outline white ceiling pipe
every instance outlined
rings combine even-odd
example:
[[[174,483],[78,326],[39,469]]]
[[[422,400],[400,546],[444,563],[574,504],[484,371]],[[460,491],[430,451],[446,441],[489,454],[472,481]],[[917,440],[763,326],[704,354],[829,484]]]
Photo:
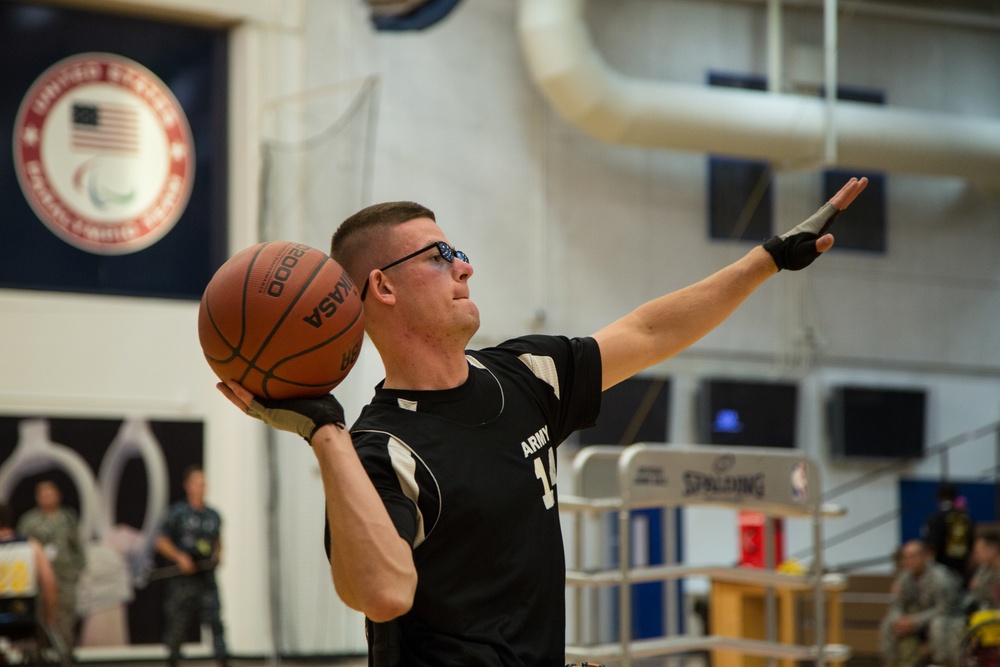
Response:
[[[519,29],[531,76],[560,115],[590,135],[605,142],[701,152],[772,161],[779,166],[791,167],[823,164],[825,133],[823,99],[626,77],[608,67],[592,43],[583,15],[583,0],[520,0]],[[835,167],[962,177],[984,185],[1000,184],[1000,119],[928,112],[842,101],[836,104],[837,157]]]

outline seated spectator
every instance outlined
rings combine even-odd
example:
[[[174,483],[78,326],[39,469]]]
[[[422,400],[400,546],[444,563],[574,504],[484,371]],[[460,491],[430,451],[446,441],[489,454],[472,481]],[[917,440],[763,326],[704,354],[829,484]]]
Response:
[[[922,541],[914,540],[904,544],[901,549],[902,571],[893,586],[893,600],[880,628],[880,641],[883,660],[888,667],[915,667],[930,662],[934,664],[954,667],[956,660],[954,637],[964,624],[960,609],[962,581],[948,568],[936,562],[932,553]]]
[[[21,536],[14,531],[10,509],[6,503],[0,500],[0,572],[4,573],[0,588],[0,624],[4,631],[1,635],[7,638],[12,636],[11,629],[33,626],[36,619],[53,628],[56,620],[57,600],[57,587],[54,573],[40,543],[34,539]],[[0,654],[0,663],[5,664]]]
[[[973,561],[975,569],[970,582],[964,608],[967,613],[988,609],[1000,609],[1000,536],[994,533],[980,534],[976,539],[973,551]]]

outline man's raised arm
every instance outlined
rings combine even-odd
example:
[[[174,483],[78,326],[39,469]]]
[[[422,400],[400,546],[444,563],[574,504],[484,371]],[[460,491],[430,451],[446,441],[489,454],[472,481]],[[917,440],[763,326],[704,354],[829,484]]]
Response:
[[[811,217],[783,235],[772,237],[740,259],[699,282],[648,302],[593,335],[601,350],[604,390],[637,373],[670,357],[693,344],[721,323],[763,282],[782,269],[799,270],[809,265],[821,254],[833,246],[833,236],[827,232],[837,214],[846,208],[867,185],[867,178],[853,178]]]

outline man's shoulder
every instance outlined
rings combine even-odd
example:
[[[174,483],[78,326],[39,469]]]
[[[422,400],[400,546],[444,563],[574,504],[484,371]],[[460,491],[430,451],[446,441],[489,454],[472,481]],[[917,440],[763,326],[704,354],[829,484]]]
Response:
[[[372,404],[365,407],[362,413],[350,429],[353,445],[356,450],[365,447],[377,447],[384,448],[392,438],[397,437],[410,431],[415,427],[412,421],[412,414],[393,409],[387,409],[384,405]]]
[[[957,574],[952,569],[945,565],[938,562],[934,562],[929,565],[929,573],[933,582],[937,585],[944,587],[961,587],[961,581]]]
[[[537,374],[538,360],[549,359],[558,366],[562,367],[568,364],[585,363],[598,357],[600,352],[596,341],[591,337],[569,337],[558,335],[532,334],[506,340],[497,345],[476,350],[468,350],[467,355],[484,363],[491,362],[501,364],[510,360],[518,360],[520,364],[530,369]]]
[[[185,501],[177,501],[169,506],[167,510],[167,518],[175,517],[187,514],[192,510],[191,506]]]
[[[940,523],[944,521],[949,511],[939,508],[932,512],[927,518],[925,523],[928,524]]]
[[[927,566],[929,574],[934,577],[940,578],[947,575],[949,571],[948,567],[939,562],[935,561],[929,563]]]
[[[569,337],[561,335],[545,334],[529,334],[508,339],[496,345],[469,351],[473,354],[517,354],[523,352],[531,352],[568,349],[574,346],[593,339],[589,337]]]
[[[36,521],[41,517],[41,512],[36,508],[31,508],[22,514],[18,522],[19,526],[20,525]]]

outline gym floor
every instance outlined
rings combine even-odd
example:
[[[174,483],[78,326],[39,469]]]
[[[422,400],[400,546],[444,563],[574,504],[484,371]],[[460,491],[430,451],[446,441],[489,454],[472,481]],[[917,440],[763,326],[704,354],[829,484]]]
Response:
[[[304,660],[280,659],[245,659],[233,658],[228,662],[231,667],[367,667],[367,658],[363,656],[339,657],[313,658]],[[105,662],[80,661],[74,664],[84,667],[162,667],[166,664],[160,660],[143,660],[141,661],[127,661]],[[691,655],[682,660],[673,659],[671,667],[706,667],[707,663],[703,656]],[[218,667],[212,659],[191,659],[181,661],[180,667]],[[667,659],[659,658],[633,661],[637,667],[659,667],[670,663]]]
[[[265,658],[251,659],[230,658],[228,667],[324,667],[328,666],[337,667],[367,667],[367,656],[352,656],[350,657],[330,657],[303,659],[271,659]],[[166,662],[162,660],[150,659],[143,660],[111,661],[110,662],[82,660],[77,661],[73,664],[82,667],[165,667]],[[178,667],[218,667],[217,663],[211,659],[183,659]]]

